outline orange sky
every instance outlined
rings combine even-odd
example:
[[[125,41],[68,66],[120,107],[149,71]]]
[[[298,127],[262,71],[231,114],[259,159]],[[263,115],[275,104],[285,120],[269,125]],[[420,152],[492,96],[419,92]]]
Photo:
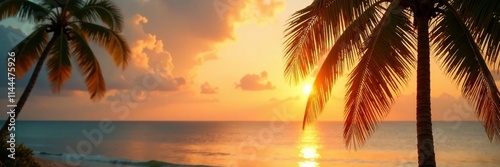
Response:
[[[255,0],[243,1],[219,0],[189,1],[160,1],[136,0],[116,2],[124,13],[126,28],[123,32],[132,50],[133,61],[124,72],[114,67],[109,56],[101,49],[96,49],[107,83],[108,94],[106,98],[97,103],[90,102],[83,80],[77,71],[63,88],[61,94],[51,94],[45,72],[42,73],[34,91],[19,119],[32,120],[99,120],[103,119],[122,120],[259,120],[264,121],[273,119],[277,116],[291,120],[302,120],[306,97],[302,90],[303,86],[311,82],[313,78],[297,86],[288,85],[283,78],[283,38],[286,20],[293,12],[306,6],[310,1]],[[472,112],[458,109],[470,110],[460,97],[460,93],[434,62],[432,68],[432,103],[435,120],[476,120]],[[404,90],[386,120],[415,120],[415,79]],[[319,120],[342,120],[345,77],[335,85],[333,98]],[[18,23],[12,20],[7,20],[0,23],[1,35],[13,33],[22,35],[28,33],[33,26]],[[29,75],[18,81],[18,97],[25,85]],[[1,52],[10,48],[0,48]],[[2,114],[0,118],[5,119],[6,115]],[[7,103],[2,99],[2,105]]]

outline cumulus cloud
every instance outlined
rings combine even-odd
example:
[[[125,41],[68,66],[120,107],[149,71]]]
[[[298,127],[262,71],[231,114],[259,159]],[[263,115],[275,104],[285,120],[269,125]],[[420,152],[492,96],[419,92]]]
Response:
[[[262,71],[260,75],[258,74],[247,74],[240,79],[240,84],[239,82],[236,86],[236,88],[240,88],[243,90],[255,91],[266,90],[270,90],[275,89],[275,85],[274,87],[271,82],[267,80],[268,75],[266,71]]]
[[[175,77],[171,75],[163,75],[160,73],[146,73],[148,74],[143,74],[136,77],[135,80],[134,85],[142,87],[149,88],[148,90],[171,91],[175,91],[180,90],[184,87],[187,86],[187,82],[185,78],[183,77]]]
[[[127,1],[127,3],[119,3],[120,8],[123,9],[126,18],[134,17],[133,22],[136,26],[141,24],[140,28],[155,35],[157,40],[161,39],[164,47],[170,53],[175,65],[175,71],[177,75],[185,76],[195,73],[198,66],[202,65],[205,61],[216,60],[219,44],[230,40],[234,40],[234,30],[235,24],[251,20],[269,18],[273,18],[284,6],[283,0],[250,0],[246,1],[230,0],[209,0],[195,1],[171,0],[169,1]],[[134,35],[126,32],[127,36],[133,39],[138,39]],[[248,12],[254,12],[249,15]],[[145,62],[136,62],[140,64]],[[140,13],[140,17],[136,15]]]
[[[258,19],[261,21],[266,21],[273,18],[277,13],[284,9],[285,5],[285,2],[282,0],[254,0],[254,5],[258,12]]]
[[[285,1],[281,0],[255,0],[256,5],[257,4],[259,11],[261,11],[261,13],[266,13],[266,16],[273,17],[277,12],[278,11],[285,7]]]
[[[156,34],[146,31],[144,26],[149,23],[149,19],[143,15],[135,14],[126,20],[127,27],[124,32],[129,42],[131,50],[131,61],[125,73],[118,75],[115,74],[111,83],[111,88],[119,89],[131,89],[136,86],[141,86],[145,84],[154,84],[156,85],[152,91],[156,90],[165,91],[177,91],[188,84],[188,80],[183,76],[174,75],[174,66],[172,54],[165,49],[163,40],[159,39]],[[120,85],[128,85],[126,88]]]
[[[196,96],[200,93],[189,87],[197,67],[205,61],[217,60],[218,45],[227,41],[234,40],[234,30],[235,24],[258,18],[273,18],[284,4],[278,0],[255,0],[243,1],[227,0],[193,1],[177,0],[161,1],[137,0],[116,3],[123,13],[125,22],[123,35],[130,46],[132,58],[127,69],[123,72],[114,66],[112,60],[105,50],[92,43],[91,46],[99,60],[109,94],[109,98],[116,96],[116,92],[126,93],[132,91],[135,87],[144,85],[144,79],[153,76],[155,80],[148,79],[148,83],[159,81],[155,90],[172,91],[164,94],[172,95],[180,94],[176,97],[170,95],[168,99],[175,103],[180,101],[203,102],[214,102],[218,99],[204,99]],[[83,77],[78,74],[76,66],[74,64],[73,75],[64,86],[60,96],[79,96],[88,95]],[[49,86],[46,70],[43,69],[35,87],[34,96],[41,95],[50,95]],[[214,6],[214,1],[218,1],[229,5],[229,9],[222,13],[221,18]],[[30,72],[16,82],[19,87],[24,87],[32,72]],[[268,82],[262,80],[265,90],[274,87]],[[193,93],[181,96],[185,88],[190,89]],[[1,44],[10,43],[7,37],[0,39],[5,41]],[[6,51],[11,48],[4,49],[5,45],[1,45],[0,50]],[[30,27],[17,26],[23,30]],[[258,14],[247,14],[252,10]],[[87,105],[87,100],[80,103]],[[146,93],[159,93],[154,91]],[[1,36],[7,33],[0,33]]]
[[[158,72],[162,73],[166,75],[170,75],[174,67],[172,61],[172,56],[168,51],[163,48],[164,44],[162,40],[158,39],[156,35],[145,31],[143,25],[148,23],[148,19],[140,14],[137,14],[131,18],[132,22],[131,29],[127,34],[133,34],[136,38],[131,41],[134,41],[131,47],[131,52],[133,64],[138,68],[142,68],[151,72]]]
[[[163,40],[159,39],[155,33],[150,32],[145,29],[144,25],[150,23],[147,17],[137,14],[125,18],[125,29],[123,33],[131,49],[131,60],[126,70],[122,71],[112,65],[113,63],[108,53],[96,45],[91,44],[95,53],[98,57],[103,74],[105,78],[107,90],[122,90],[131,89],[142,84],[144,76],[154,76],[158,85],[155,90],[168,91],[174,91],[179,90],[188,84],[186,77],[173,74],[174,66],[172,55],[165,49]],[[86,87],[84,82],[82,76],[78,74],[78,69],[74,65],[73,72],[73,76],[64,84],[62,92],[66,91],[81,90],[86,91]],[[42,70],[36,85],[35,89],[46,89],[50,86],[47,77],[47,72]],[[15,33],[20,35],[21,31],[14,29],[10,30],[3,26],[0,26],[0,32],[6,32],[0,34],[5,35]],[[18,85],[25,86],[32,72],[31,70],[23,78],[19,78]],[[8,40],[17,40],[17,38],[8,38],[7,36],[3,39],[7,43],[12,43]],[[6,51],[3,45],[0,49]]]
[[[211,86],[208,82],[206,82],[200,86],[201,92],[199,93],[204,94],[217,94],[218,88],[216,87]]]
[[[224,0],[216,0],[212,2],[214,7],[221,20],[226,20],[230,21],[243,22],[249,20],[253,20],[255,19],[259,21],[265,21],[273,19],[273,17],[285,7],[285,2],[282,0],[248,0],[244,1]]]

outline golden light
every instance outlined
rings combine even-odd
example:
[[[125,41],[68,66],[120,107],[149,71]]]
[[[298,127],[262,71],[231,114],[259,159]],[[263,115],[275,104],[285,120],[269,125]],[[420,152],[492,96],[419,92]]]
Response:
[[[319,163],[314,161],[302,161],[304,162],[299,162],[299,167],[319,167]]]
[[[300,151],[299,155],[302,159],[303,160],[298,162],[299,167],[319,167],[320,165],[318,161],[319,158],[321,157],[317,149],[321,146],[319,144],[318,146],[319,138],[318,133],[315,127],[309,127],[304,130],[301,136],[299,144]]]
[[[301,157],[305,158],[306,159],[315,159],[319,157],[319,155],[316,150],[316,148],[312,147],[306,147],[301,149]]]
[[[304,84],[302,91],[303,89],[303,93],[306,95],[309,95],[311,92],[313,87],[312,84],[306,84],[305,86]]]

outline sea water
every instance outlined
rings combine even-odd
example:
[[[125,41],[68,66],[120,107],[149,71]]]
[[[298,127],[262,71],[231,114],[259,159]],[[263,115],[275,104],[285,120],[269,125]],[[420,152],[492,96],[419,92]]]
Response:
[[[416,126],[414,122],[384,122],[380,124],[376,131],[362,147],[356,150],[346,148],[342,134],[343,122],[321,122],[302,130],[300,122],[285,122],[275,121],[253,122],[111,122],[89,121],[17,121],[16,126],[16,140],[18,144],[23,143],[28,147],[32,149],[37,157],[58,161],[78,166],[100,166],[104,167],[147,166],[250,166],[266,167],[275,166],[315,167],[324,166],[364,166],[368,167],[405,166],[417,166],[416,131]],[[500,167],[500,144],[490,142],[480,122],[434,122],[434,139],[437,165],[443,167]]]

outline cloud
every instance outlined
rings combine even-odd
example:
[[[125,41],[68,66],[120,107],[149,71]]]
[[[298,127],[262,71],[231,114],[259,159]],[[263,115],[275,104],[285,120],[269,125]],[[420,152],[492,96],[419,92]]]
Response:
[[[236,85],[236,88],[240,88],[243,90],[255,91],[266,90],[270,90],[275,89],[275,85],[274,87],[271,82],[267,80],[268,75],[266,71],[262,71],[260,75],[256,74],[247,74],[240,79],[240,83]]]
[[[196,71],[198,66],[202,65],[206,61],[217,60],[218,49],[219,45],[227,41],[235,40],[234,33],[235,25],[242,22],[259,19],[272,19],[284,6],[284,1],[280,0],[251,0],[247,1],[227,0],[207,0],[197,1],[169,0],[167,1],[127,1],[127,3],[117,3],[123,11],[126,18],[135,18],[131,21],[136,25],[141,25],[141,29],[154,35],[157,40],[161,40],[164,47],[170,54],[175,65],[175,70],[177,75],[184,76],[193,75]],[[137,39],[134,34],[124,32],[131,39]],[[247,13],[252,11],[252,15]]]
[[[128,18],[133,18],[131,28],[125,34],[132,39],[143,39],[148,52],[141,52],[141,47],[137,48],[138,53],[155,52],[149,49],[157,47],[152,44],[154,40],[169,53],[175,68],[176,74],[182,76],[187,76],[194,72],[197,66],[201,65],[204,61],[215,60],[216,56],[217,44],[232,39],[233,28],[232,23],[226,22],[221,22],[212,6],[212,1],[147,1],[136,3],[131,2],[119,4]],[[146,59],[140,59],[144,61],[136,63],[146,65]],[[141,58],[141,54],[135,55]],[[141,34],[136,32],[145,32]],[[148,62],[152,62],[151,58]]]
[[[135,80],[134,85],[137,86],[147,88],[149,88],[145,90],[152,91],[175,91],[180,90],[184,87],[187,87],[187,82],[185,78],[183,77],[175,77],[171,75],[163,75],[160,73],[147,73],[149,74],[144,74],[136,77]]]
[[[164,44],[163,40],[159,39],[156,34],[145,31],[145,25],[150,23],[148,18],[139,14],[135,14],[126,20],[126,28],[124,32],[131,49],[131,61],[125,72],[121,73],[116,69],[113,77],[109,78],[111,84],[110,89],[132,89],[137,86],[142,86],[145,84],[154,84],[155,88],[147,91],[154,91],[158,90],[163,91],[176,91],[188,86],[189,81],[185,76],[181,76],[174,74],[174,66],[172,54],[164,48]]]
[[[172,56],[164,47],[164,42],[154,34],[146,31],[144,27],[149,21],[146,17],[136,14],[125,18],[125,30],[123,33],[131,49],[131,60],[126,70],[122,71],[113,65],[112,59],[106,51],[91,42],[91,46],[100,63],[101,67],[106,83],[107,90],[126,90],[131,89],[142,84],[146,75],[154,76],[158,86],[153,90],[168,91],[177,91],[188,85],[189,81],[186,77],[173,74],[174,66]],[[73,63],[73,76],[63,85],[61,94],[57,95],[53,94],[50,90],[49,82],[47,78],[47,71],[43,68],[36,83],[32,97],[41,96],[70,96],[74,92],[88,92],[85,85],[84,78],[79,74],[77,66]],[[12,41],[21,41],[25,36],[19,29],[0,25],[0,38],[2,44],[13,43]],[[26,86],[28,81],[32,74],[33,68],[21,78],[17,77],[16,86],[22,88]],[[1,45],[0,50],[5,53],[14,45]],[[5,67],[5,60],[2,58],[0,67]],[[4,88],[7,84],[1,84]],[[7,77],[2,77],[6,80]],[[18,93],[23,93],[19,90]]]
[[[16,45],[23,40],[26,36],[20,29],[9,26],[0,25],[0,41],[2,45],[0,48],[0,50],[2,54],[6,53],[9,51]]]
[[[7,69],[7,59],[6,59],[8,52],[10,52],[15,45],[16,45],[26,37],[20,29],[14,28],[10,26],[6,26],[0,25],[0,43],[3,45],[0,45],[0,69]],[[4,94],[3,92],[7,93],[7,89],[4,88],[8,86],[7,84],[8,82],[7,72],[8,71],[4,70],[0,74],[1,79],[0,80],[1,81],[0,86],[0,93]],[[23,85],[27,84],[27,80],[21,80],[18,75],[17,77],[16,75],[16,86]],[[31,71],[24,75],[27,76],[31,76]]]
[[[218,88],[216,87],[211,86],[208,82],[206,82],[200,86],[201,92],[199,93],[204,94],[217,94]]]
[[[162,104],[157,106],[162,106],[172,104],[180,104],[203,103],[209,103],[218,102],[219,100],[215,98],[207,98],[201,97],[195,92],[189,90],[183,91],[178,91],[167,94],[165,93],[143,91],[136,89],[138,90],[121,90],[115,91],[111,93],[105,98],[111,102],[117,102],[130,105],[135,108],[134,106],[140,104],[138,103],[147,102],[151,104]]]
[[[0,44],[1,42],[0,49],[0,56],[2,56],[1,61],[3,62],[1,62],[2,67],[5,67],[6,62],[5,57],[6,57],[8,52],[16,45],[20,42],[26,37],[20,29],[14,28],[13,27],[0,25]],[[2,77],[5,78],[7,77]]]
[[[219,99],[202,97],[197,87],[192,86],[197,67],[208,61],[216,61],[220,44],[234,39],[234,29],[237,24],[248,21],[253,21],[262,18],[272,19],[279,12],[280,4],[278,0],[267,1],[261,0],[238,1],[232,0],[215,0],[197,1],[174,0],[162,1],[137,0],[133,1],[115,1],[123,13],[125,22],[123,34],[130,47],[132,58],[127,69],[122,71],[115,67],[111,57],[105,51],[97,45],[92,43],[91,46],[100,63],[103,74],[106,81],[106,87],[109,92],[107,97],[112,99],[120,94],[133,93],[135,87],[140,87],[147,83],[151,84],[155,81],[158,85],[153,89],[147,89],[146,95],[150,94],[150,100],[156,105],[162,106],[166,103],[200,103],[215,102]],[[68,109],[77,107],[75,111],[98,111],[93,107],[96,103],[102,105],[99,111],[109,111],[109,102],[93,103],[89,100],[77,96],[88,97],[84,80],[73,62],[73,76],[64,84],[60,95],[51,94],[45,66],[41,72],[29,101],[32,105],[25,109],[35,111],[42,110],[55,113],[61,113]],[[225,11],[220,18],[213,4],[214,1],[219,1],[226,4],[232,3],[229,10]],[[22,78],[18,78],[15,85],[20,88],[17,92],[19,96],[32,73],[32,69]],[[22,31],[8,27],[0,26],[0,36],[15,31],[21,35]],[[61,103],[62,99],[67,101],[60,105],[67,106],[60,109],[49,104]],[[269,82],[261,81],[264,88],[275,87]],[[0,50],[8,51],[12,46],[1,45]],[[25,24],[19,24],[20,30],[31,29]],[[10,43],[9,38],[0,38],[2,44]],[[91,118],[83,114],[74,117],[82,117]],[[214,86],[210,84],[210,88],[217,90]],[[6,32],[2,28],[8,28]],[[5,65],[4,60],[0,64]]]
[[[133,65],[139,68],[152,72],[156,72],[161,73],[167,75],[171,75],[174,68],[172,60],[172,55],[168,51],[164,49],[164,45],[163,40],[158,39],[156,35],[145,31],[143,25],[148,23],[148,19],[140,14],[137,14],[131,18],[131,30],[126,34],[131,34],[132,37],[136,37],[136,39],[132,39],[133,43],[131,45],[131,52]]]
[[[213,0],[213,6],[219,16],[221,20],[226,20],[236,22],[244,22],[250,20],[266,21],[274,19],[275,15],[284,9],[286,3],[282,0],[248,0],[244,1],[224,0]]]
[[[218,48],[219,44],[229,40],[234,40],[234,26],[239,22],[259,18],[273,18],[284,6],[284,2],[280,0],[257,0],[245,1],[223,0],[215,0],[211,1],[129,1],[125,3],[117,3],[124,13],[126,27],[123,33],[129,43],[132,53],[132,59],[125,73],[115,72],[109,72],[114,77],[106,77],[110,89],[116,88],[121,89],[126,85],[130,87],[134,85],[127,81],[140,80],[143,76],[151,73],[161,75],[166,84],[162,90],[179,90],[180,86],[190,90],[198,67],[207,61],[217,60]],[[222,13],[216,7],[218,3],[226,8]],[[247,11],[253,11],[259,13],[247,18]]]
[[[271,18],[272,18],[285,7],[285,2],[281,0],[254,0],[254,2],[255,8],[256,8],[260,17],[257,17],[261,20],[267,20]]]
[[[277,14],[277,11],[282,10],[285,6],[285,1],[281,0],[255,0],[256,5],[257,3],[258,8],[261,13],[266,13],[266,16],[271,17],[272,17]]]

